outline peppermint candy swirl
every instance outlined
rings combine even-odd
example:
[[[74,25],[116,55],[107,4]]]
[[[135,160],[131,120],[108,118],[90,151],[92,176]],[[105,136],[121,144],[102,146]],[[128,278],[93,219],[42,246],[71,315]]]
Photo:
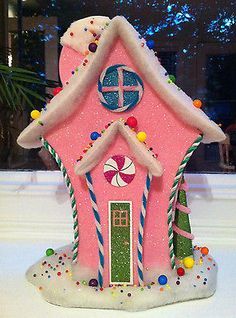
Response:
[[[115,155],[108,159],[107,161],[104,165],[104,175],[107,181],[112,185],[118,187],[122,187],[126,186],[131,183],[135,176],[135,166],[133,162],[129,157],[122,155]]]

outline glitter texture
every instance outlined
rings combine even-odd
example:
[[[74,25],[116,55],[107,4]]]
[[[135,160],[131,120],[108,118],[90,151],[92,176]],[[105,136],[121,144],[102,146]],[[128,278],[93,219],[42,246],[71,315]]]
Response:
[[[74,115],[58,126],[45,137],[56,150],[61,158],[67,170],[74,188],[78,205],[80,240],[79,249],[79,262],[96,270],[98,263],[98,254],[95,227],[90,201],[84,178],[76,176],[74,172],[74,166],[82,151],[90,141],[90,134],[94,131],[100,132],[108,123],[121,117],[125,119],[133,115],[138,121],[138,129],[146,132],[148,145],[158,152],[158,158],[164,167],[164,173],[162,177],[153,181],[148,204],[145,228],[144,248],[145,252],[144,261],[144,267],[152,268],[157,266],[161,268],[170,268],[168,245],[167,210],[170,191],[176,171],[187,150],[199,133],[196,129],[191,128],[178,119],[166,104],[156,96],[151,88],[144,80],[144,92],[141,102],[132,110],[122,114],[110,112],[101,106],[97,93],[97,82],[91,87],[83,102],[78,106],[78,110]],[[94,183],[94,187],[100,212],[105,251],[104,284],[109,286],[108,223],[107,217],[108,209],[108,201],[133,201],[133,255],[134,283],[138,284],[137,273],[137,244],[139,217],[143,190],[147,171],[137,161],[134,157],[132,151],[121,136],[117,136],[105,155],[91,173]],[[135,179],[127,187],[121,188],[112,187],[104,178],[103,173],[104,163],[115,154],[119,153],[127,156],[134,162],[136,169]],[[138,67],[134,65],[121,43],[117,41],[103,68],[116,64],[124,64],[131,68],[139,75]]]

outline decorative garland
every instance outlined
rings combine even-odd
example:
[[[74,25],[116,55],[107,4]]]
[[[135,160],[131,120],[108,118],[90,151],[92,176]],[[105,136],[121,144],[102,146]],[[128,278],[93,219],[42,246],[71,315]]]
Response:
[[[139,229],[138,238],[138,275],[139,283],[142,287],[144,285],[143,270],[143,238],[145,221],[147,205],[148,197],[150,189],[152,179],[152,175],[149,171],[148,175],[147,173],[146,182],[142,198],[142,203],[140,215]]]
[[[173,241],[173,234],[172,221],[173,207],[176,196],[178,192],[177,190],[185,168],[194,151],[197,149],[203,138],[203,136],[199,135],[197,139],[194,142],[189,148],[186,153],[184,158],[181,163],[174,179],[169,200],[169,204],[167,213],[168,219],[168,227],[169,247],[169,253],[171,262],[171,266],[173,270],[175,267],[175,259]]]
[[[77,210],[76,201],[74,194],[74,190],[69,177],[65,168],[59,156],[56,152],[50,145],[42,136],[41,139],[42,144],[46,150],[50,153],[55,160],[59,167],[63,175],[65,183],[69,192],[72,210],[73,212],[73,225],[74,235],[73,256],[73,260],[72,258],[73,263],[77,263],[78,251],[79,240],[78,219],[78,214]]]
[[[103,239],[101,227],[100,215],[99,215],[97,203],[95,194],[92,182],[91,174],[88,172],[84,175],[86,176],[86,180],[89,191],[92,207],[95,219],[96,231],[98,239],[99,255],[99,262],[98,277],[98,281],[101,288],[103,285],[103,280],[104,260],[104,254]]]

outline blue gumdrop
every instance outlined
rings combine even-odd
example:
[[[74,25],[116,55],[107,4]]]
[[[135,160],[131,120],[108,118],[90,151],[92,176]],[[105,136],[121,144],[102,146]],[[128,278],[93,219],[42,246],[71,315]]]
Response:
[[[99,133],[95,131],[96,132],[92,132],[90,135],[90,139],[92,140],[95,140],[101,136],[101,134],[99,134]]]
[[[158,278],[158,283],[161,285],[166,285],[168,280],[166,276],[164,275],[160,275]]]
[[[154,40],[147,40],[146,45],[147,45],[149,49],[153,49],[155,45],[155,44]]]

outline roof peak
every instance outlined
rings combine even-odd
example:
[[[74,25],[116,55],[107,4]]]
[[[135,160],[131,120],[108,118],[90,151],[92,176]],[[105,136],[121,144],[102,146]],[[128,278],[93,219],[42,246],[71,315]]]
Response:
[[[147,149],[145,145],[137,139],[136,134],[129,126],[124,124],[126,123],[122,120],[115,120],[105,131],[93,144],[93,146],[75,166],[75,173],[79,175],[83,175],[92,170],[102,159],[102,157],[109,147],[118,133],[122,135],[129,145],[137,161],[143,166],[145,166],[152,175],[157,177],[162,175],[163,171],[161,164],[157,159],[153,157],[151,152]]]
[[[51,100],[47,110],[41,115],[40,120],[44,125],[39,125],[37,120],[31,123],[21,134],[18,139],[18,143],[25,148],[40,147],[40,136],[44,136],[48,131],[68,118],[80,105],[84,97],[99,76],[113,47],[114,42],[119,35],[125,48],[129,54],[143,79],[152,87],[155,92],[176,115],[184,122],[190,126],[196,128],[203,133],[203,142],[207,143],[211,142],[224,140],[225,136],[222,130],[215,123],[211,121],[203,111],[194,107],[192,99],[188,96],[173,83],[169,82],[166,70],[160,65],[159,61],[154,52],[147,47],[145,40],[140,38],[139,34],[125,18],[121,16],[117,16],[112,19],[100,17],[104,28],[101,35],[98,39],[97,49],[95,53],[90,52],[86,57],[89,63],[85,67],[83,62],[69,81],[69,85],[66,85],[62,91]],[[85,33],[90,32],[94,42],[94,35],[89,28]],[[93,20],[87,22],[95,27],[95,22],[91,23]],[[99,22],[96,29],[101,30],[101,26]],[[69,29],[73,39],[74,33]]]

